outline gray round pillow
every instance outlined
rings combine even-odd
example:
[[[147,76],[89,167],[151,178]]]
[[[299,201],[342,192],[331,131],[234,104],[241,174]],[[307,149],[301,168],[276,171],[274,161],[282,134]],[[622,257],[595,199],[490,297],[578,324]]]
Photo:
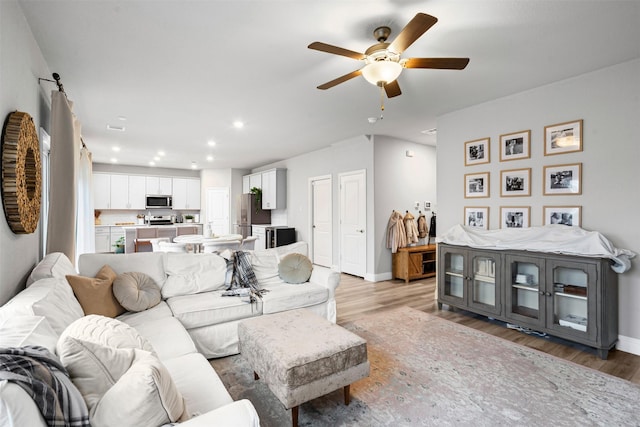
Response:
[[[278,266],[278,270],[280,278],[287,283],[296,284],[307,282],[311,275],[313,266],[309,258],[304,255],[296,253],[291,253],[282,258]]]
[[[149,276],[140,272],[127,272],[117,276],[113,283],[113,293],[115,297],[122,306],[129,311],[134,312],[143,311],[160,303],[161,299],[161,294],[160,289],[154,280]]]

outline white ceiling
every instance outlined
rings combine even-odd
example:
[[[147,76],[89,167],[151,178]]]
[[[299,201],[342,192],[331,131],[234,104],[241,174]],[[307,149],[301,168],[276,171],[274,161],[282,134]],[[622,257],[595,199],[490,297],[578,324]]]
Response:
[[[199,168],[251,168],[316,150],[358,135],[373,134],[388,135],[413,142],[436,145],[436,138],[420,132],[435,127],[438,115],[640,57],[640,1],[528,0],[509,1],[451,0],[361,0],[282,0],[118,1],[18,0],[51,71],[59,73],[67,93],[83,126],[83,136],[96,162],[107,163],[115,156],[120,164],[147,166],[159,149],[167,153],[155,166],[186,169],[195,161]],[[384,118],[371,125],[367,118],[380,116],[380,90],[359,77],[322,92],[315,87],[363,66],[356,60],[307,49],[309,42],[320,41],[361,52],[374,43],[372,29],[382,24],[392,27],[391,40],[418,11],[438,17],[438,23],[406,50],[402,57],[470,57],[469,67],[462,71],[405,69],[398,79],[403,95],[385,101]],[[232,122],[239,118],[247,124],[243,130],[233,129]],[[127,128],[125,132],[107,130],[107,125]],[[207,146],[209,139],[218,143],[213,149]],[[44,82],[47,91],[56,87]],[[207,163],[209,153],[216,159]]]

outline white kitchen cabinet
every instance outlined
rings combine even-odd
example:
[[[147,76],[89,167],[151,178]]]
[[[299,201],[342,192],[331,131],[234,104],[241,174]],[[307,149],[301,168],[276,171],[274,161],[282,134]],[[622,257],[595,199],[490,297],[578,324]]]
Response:
[[[145,209],[146,181],[144,176],[130,175],[132,176],[115,174],[111,176],[111,188],[110,209]]]
[[[146,176],[146,194],[153,195],[172,195],[172,177]]]
[[[261,183],[262,181],[262,209],[282,209],[286,208],[286,169],[282,169],[278,168],[262,172]]]
[[[112,251],[111,247],[110,230],[111,227],[107,226],[95,226],[95,253],[101,253],[110,252]]]
[[[201,208],[200,199],[200,179],[182,178],[173,178],[173,209],[182,209],[197,210]]]
[[[255,246],[254,245],[255,250],[259,250],[266,249],[266,227],[270,225],[251,225],[252,235],[256,237]]]
[[[111,195],[110,176],[109,174],[101,173],[93,173],[93,187],[94,209],[111,209],[110,199]]]
[[[260,173],[255,173],[257,174],[253,174],[249,175],[249,192],[252,190],[250,189],[256,187],[258,188],[262,188],[262,174]]]

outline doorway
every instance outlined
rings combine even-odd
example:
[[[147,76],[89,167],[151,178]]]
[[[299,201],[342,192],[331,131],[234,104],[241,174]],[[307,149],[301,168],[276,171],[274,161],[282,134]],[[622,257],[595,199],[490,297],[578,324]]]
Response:
[[[364,277],[366,272],[367,247],[366,242],[366,170],[360,170],[339,174],[340,192],[340,271],[357,276]]]
[[[333,244],[332,233],[332,217],[333,213],[332,204],[332,180],[331,175],[311,178],[309,180],[311,199],[310,198],[311,205],[309,210],[311,217],[309,223],[311,227],[310,233],[311,237],[311,258],[313,263],[330,268],[333,260],[332,249]]]

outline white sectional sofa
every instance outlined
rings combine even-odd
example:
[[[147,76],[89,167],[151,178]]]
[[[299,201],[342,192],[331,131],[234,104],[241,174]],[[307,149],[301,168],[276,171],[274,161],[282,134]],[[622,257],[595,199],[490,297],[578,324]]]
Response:
[[[0,308],[0,347],[43,346],[58,356],[68,350],[69,334],[80,327],[87,341],[99,340],[106,332],[87,333],[87,323],[93,329],[93,321],[106,322],[108,335],[114,324],[135,332],[139,338],[129,348],[131,359],[137,361],[141,349],[151,351],[166,369],[184,403],[184,413],[177,421],[188,427],[217,425],[232,426],[259,426],[259,419],[251,402],[244,400],[234,402],[207,359],[238,353],[237,323],[243,319],[270,313],[305,307],[335,322],[336,311],[334,294],[339,282],[339,274],[315,265],[308,283],[296,284],[286,283],[278,277],[278,261],[289,252],[307,254],[307,243],[296,243],[285,247],[251,252],[251,263],[260,286],[270,291],[252,304],[239,297],[221,295],[229,279],[226,261],[216,254],[141,253],[137,254],[85,254],[80,257],[78,273],[63,254],[50,254],[33,270],[27,282],[27,288]],[[92,277],[105,265],[109,265],[115,273],[141,272],[152,278],[161,289],[162,301],[153,307],[139,312],[126,312],[114,320],[100,316],[86,316],[65,276],[71,274]],[[22,388],[12,382],[0,381],[0,426],[42,426],[46,425],[35,404]],[[115,400],[124,408],[127,398],[126,391]],[[128,425],[114,414],[112,425]],[[117,347],[114,351],[125,352],[123,348]],[[119,338],[108,342],[124,342]],[[106,413],[118,414],[117,410]]]

